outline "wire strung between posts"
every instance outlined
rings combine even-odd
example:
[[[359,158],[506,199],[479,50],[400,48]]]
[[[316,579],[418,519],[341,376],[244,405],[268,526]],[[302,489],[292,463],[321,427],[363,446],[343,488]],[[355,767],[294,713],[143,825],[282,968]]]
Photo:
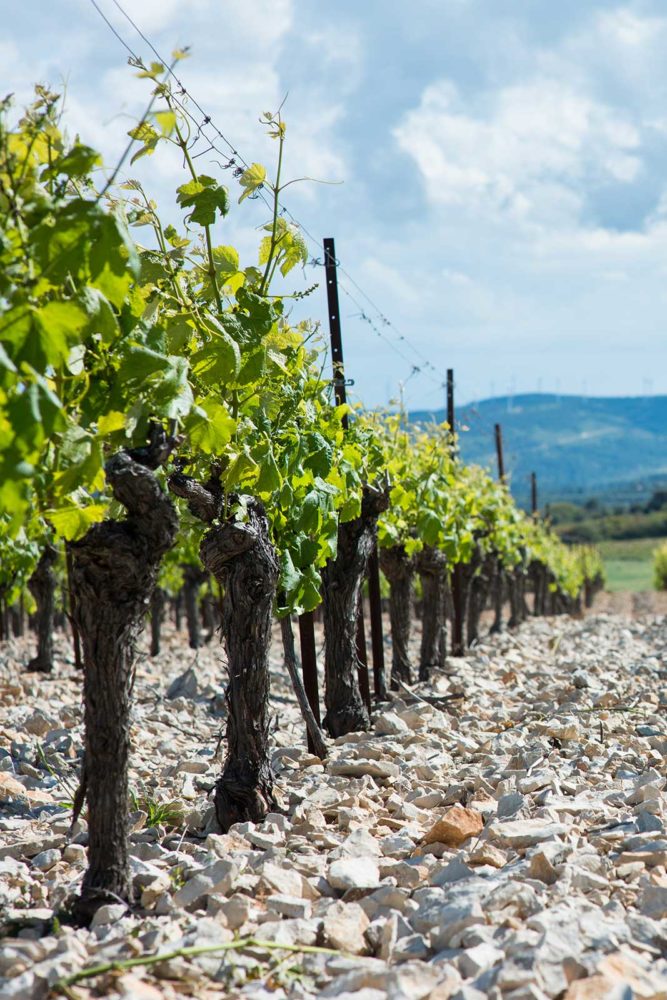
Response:
[[[232,169],[237,178],[250,164],[213,121],[211,117],[184,85],[179,77],[163,58],[159,51],[118,0],[111,0],[114,5],[148,47],[178,87],[178,94],[171,93],[171,99],[196,129],[193,145],[202,138],[209,144],[207,148],[193,155],[202,156],[209,152],[216,152],[225,162],[221,164],[222,169]],[[397,343],[381,331],[378,325],[339,278],[339,286],[359,310],[358,316],[399,356],[412,365],[409,377],[418,374],[437,382],[436,376],[445,381],[446,377],[442,371],[391,321],[348,271],[337,261],[338,270],[367,302],[376,314],[382,326],[393,331],[397,339]],[[116,28],[95,0],[89,1],[116,38],[130,55],[134,64],[141,65],[141,59]],[[286,206],[279,204],[280,214],[288,218],[304,235],[316,249],[320,250],[320,243]],[[228,148],[231,157],[218,148],[215,142],[205,130],[208,126]],[[189,100],[202,117],[200,122],[180,98]],[[268,208],[272,207],[261,188],[252,197],[261,199]],[[421,363],[417,366],[399,345],[404,344]],[[320,258],[312,258],[311,264],[321,264]]]
[[[355,316],[367,324],[379,338],[385,342],[394,352],[410,365],[410,374],[406,379],[411,377],[416,374],[420,374],[434,381],[438,381],[428,372],[423,372],[420,366],[414,365],[412,358],[389,338],[364,310],[361,304],[343,284],[339,282],[339,286],[343,292],[353,303],[360,310]]]

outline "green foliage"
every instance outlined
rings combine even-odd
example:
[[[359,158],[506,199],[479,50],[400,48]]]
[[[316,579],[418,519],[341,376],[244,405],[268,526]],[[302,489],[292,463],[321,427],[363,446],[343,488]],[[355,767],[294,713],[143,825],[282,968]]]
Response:
[[[130,797],[134,811],[142,811],[146,813],[146,827],[162,826],[166,828],[180,828],[184,822],[184,814],[182,804],[176,801],[163,801],[149,795],[141,795],[131,792]]]
[[[656,589],[661,590],[667,590],[667,542],[665,542],[654,552],[654,584]]]
[[[667,510],[663,508],[647,513],[638,512],[634,513],[610,514],[580,521],[560,524],[556,528],[563,539],[572,543],[597,543],[607,539],[624,540],[659,537],[667,534]]]
[[[114,510],[105,491],[104,461],[113,450],[145,442],[150,421],[166,423],[179,442],[177,467],[202,482],[215,482],[223,498],[222,519],[245,520],[248,493],[263,501],[281,568],[279,613],[311,610],[320,602],[321,568],[335,555],[339,523],[359,516],[364,485],[389,483],[391,504],[379,525],[380,545],[403,545],[410,555],[429,545],[442,550],[451,566],[491,554],[508,570],[540,561],[549,567],[555,587],[573,595],[600,570],[594,554],[564,547],[554,533],[518,510],[507,490],[480,468],[461,464],[446,424],[405,427],[401,416],[363,413],[334,405],[330,383],[322,377],[322,350],[313,324],[290,322],[285,297],[271,292],[273,279],[305,264],[308,252],[301,232],[280,215],[281,174],[286,128],[280,113],[262,116],[278,151],[275,180],[257,163],[241,174],[242,202],[261,193],[271,206],[254,261],[244,264],[235,249],[213,238],[229,210],[229,193],[214,177],[199,173],[191,156],[189,126],[164,79],[164,66],[138,64],[139,75],[153,81],[155,109],[129,133],[140,145],[134,157],[158,154],[163,142],[178,147],[189,176],[175,191],[184,226],[162,225],[157,206],[136,180],[127,180],[103,205],[90,175],[101,163],[95,151],[77,141],[68,144],[58,128],[57,96],[39,88],[35,102],[17,124],[8,127],[6,106],[0,119],[0,491],[6,555],[0,574],[2,593],[12,595],[31,573],[44,536],[74,540]],[[181,540],[163,565],[159,584],[173,594],[181,584],[183,565],[195,563],[203,526],[183,510]],[[129,231],[149,228],[151,247],[136,245]]]
[[[24,527],[20,527],[14,533],[9,530],[11,522],[7,515],[0,515],[0,596],[10,605],[14,604],[25,590],[27,582],[35,568],[40,555],[42,539],[38,536],[31,537]]]
[[[17,124],[8,125],[9,107],[5,103],[0,120],[0,504],[7,516],[6,531],[15,536],[21,526],[30,536],[40,533],[40,518],[46,518],[57,536],[74,539],[107,514],[108,500],[104,494],[104,457],[109,450],[145,440],[149,420],[185,418],[193,403],[186,358],[169,352],[166,330],[160,326],[150,305],[158,290],[153,280],[143,280],[140,257],[119,207],[102,205],[88,173],[101,163],[97,153],[77,141],[69,145],[58,128],[58,97],[38,87],[35,100]]]
[[[308,258],[302,234],[279,215],[277,208],[285,127],[280,116],[265,115],[271,137],[278,140],[279,155],[276,182],[269,181],[265,168],[255,163],[240,177],[244,197],[264,188],[274,196],[274,210],[258,249],[257,262],[243,267],[235,248],[214,243],[212,230],[228,209],[227,193],[211,178],[198,173],[188,149],[188,126],[167,87],[157,80],[158,67],[141,71],[156,82],[156,95],[174,116],[173,129],[163,136],[155,126],[149,142],[174,142],[181,150],[190,178],[177,189],[177,202],[185,211],[186,232],[162,227],[156,207],[135,180],[123,186],[131,194],[123,208],[131,226],[151,226],[159,250],[140,250],[142,275],[149,274],[155,290],[150,302],[152,322],[165,332],[165,339],[186,363],[192,404],[179,422],[183,440],[178,463],[184,471],[205,482],[213,474],[226,498],[223,518],[245,518],[244,494],[256,495],[265,505],[282,572],[280,612],[310,610],[320,602],[320,569],[335,551],[339,517],[352,517],[359,513],[363,483],[375,474],[371,466],[375,451],[362,432],[342,435],[342,410],[330,402],[330,385],[321,376],[321,354],[313,327],[306,322],[295,327],[287,319],[282,298],[268,293],[277,270],[283,277]],[[143,350],[138,360],[147,367],[142,377],[161,370],[159,359]],[[192,227],[200,226],[200,239],[192,238]],[[188,528],[197,540],[202,528]],[[114,414],[123,413],[114,401]]]

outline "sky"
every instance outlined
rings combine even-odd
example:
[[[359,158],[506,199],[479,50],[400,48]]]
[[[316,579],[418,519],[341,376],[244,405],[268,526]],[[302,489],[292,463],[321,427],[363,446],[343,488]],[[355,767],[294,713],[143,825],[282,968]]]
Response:
[[[288,279],[288,292],[319,284],[293,314],[327,322],[320,239],[332,235],[336,239],[346,372],[353,397],[372,407],[402,397],[408,409],[440,406],[446,369],[455,368],[457,402],[529,391],[618,396],[667,392],[667,10],[661,0],[558,0],[336,0],[122,0],[123,7],[166,60],[175,48],[190,46],[190,56],[177,67],[179,79],[211,120],[197,140],[199,169],[223,178],[231,190],[233,211],[218,227],[216,242],[238,246],[244,263],[253,263],[267,209],[261,201],[237,203],[238,183],[224,165],[229,149],[216,135],[216,151],[204,139],[214,125],[245,160],[275,168],[276,147],[258,122],[262,112],[283,106],[287,135],[285,177],[316,178],[287,188],[282,203],[313,237],[310,265]],[[127,63],[128,54],[89,0],[25,0],[22,4],[1,0],[0,93],[15,92],[18,107],[28,99],[35,81],[66,90],[65,125],[114,164],[127,143],[127,133],[150,99],[147,85]],[[178,218],[173,190],[185,180],[180,161],[167,150],[123,170],[124,176],[140,178],[166,218]],[[147,61],[155,57],[112,0],[95,0],[130,48]]]

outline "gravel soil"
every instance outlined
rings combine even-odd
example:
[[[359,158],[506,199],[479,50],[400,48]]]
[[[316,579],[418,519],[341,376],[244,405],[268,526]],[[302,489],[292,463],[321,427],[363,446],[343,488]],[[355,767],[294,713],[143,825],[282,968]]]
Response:
[[[331,741],[326,762],[307,753],[302,724],[282,664],[278,629],[272,647],[272,756],[280,809],[260,825],[240,824],[224,835],[216,831],[209,799],[224,754],[224,660],[217,640],[194,653],[171,627],[166,630],[163,653],[153,660],[141,651],[136,676],[131,781],[133,798],[132,871],[136,902],[130,910],[121,901],[102,907],[89,930],[68,926],[65,913],[85,868],[86,814],[69,829],[81,755],[81,684],[66,635],[56,636],[57,668],[52,677],[24,673],[35,644],[30,637],[0,645],[0,994],[1,998],[87,997],[136,998],[308,998],[506,1000],[667,998],[667,602],[664,595],[601,594],[587,617],[530,620],[516,631],[486,638],[464,658],[452,658],[430,686],[418,685],[374,709],[372,730]]]

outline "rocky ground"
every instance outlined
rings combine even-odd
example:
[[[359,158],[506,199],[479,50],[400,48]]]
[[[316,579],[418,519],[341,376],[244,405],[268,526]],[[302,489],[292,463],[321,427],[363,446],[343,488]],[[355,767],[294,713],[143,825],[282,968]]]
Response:
[[[100,909],[90,930],[75,929],[53,915],[80,881],[85,862],[86,820],[67,835],[81,749],[80,684],[65,637],[58,638],[59,667],[53,678],[22,674],[33,644],[20,639],[0,649],[0,997],[45,998],[54,988],[73,998],[306,998],[507,1000],[667,998],[667,622],[646,600],[612,611],[605,597],[589,618],[532,620],[516,632],[487,639],[465,658],[451,660],[436,682],[376,708],[373,731],[338,739],[325,763],[307,753],[301,722],[280,665],[280,643],[274,642],[273,760],[281,809],[260,825],[241,824],[223,836],[212,829],[208,796],[220,767],[222,714],[220,646],[192,653],[172,630],[158,659],[142,656],[138,671],[134,717],[132,873],[139,905],[131,912],[119,902]],[[98,973],[64,986],[66,978],[98,968]]]

